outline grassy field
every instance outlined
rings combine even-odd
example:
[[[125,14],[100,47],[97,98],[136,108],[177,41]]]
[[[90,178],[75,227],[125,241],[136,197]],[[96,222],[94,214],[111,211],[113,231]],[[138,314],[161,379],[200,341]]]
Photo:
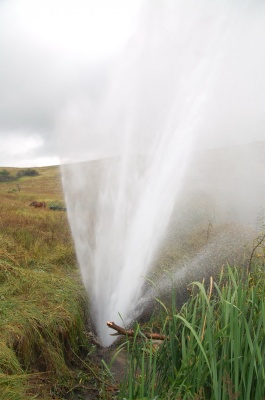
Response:
[[[121,346],[127,353],[122,369],[126,371],[125,380],[119,383],[107,368],[103,369],[98,350],[87,326],[89,305],[80,277],[66,212],[49,210],[50,205],[64,206],[59,166],[35,168],[38,174],[34,176],[23,176],[16,180],[18,168],[5,168],[5,174],[15,178],[0,183],[0,369],[0,400],[61,399],[84,400],[89,392],[90,399],[163,400],[205,399],[218,400],[262,400],[265,395],[265,372],[263,362],[265,355],[265,316],[264,241],[260,244],[258,252],[253,253],[251,269],[247,275],[244,269],[227,269],[221,280],[219,267],[228,261],[247,266],[251,249],[246,250],[245,244],[252,236],[252,231],[244,232],[243,225],[227,224],[211,224],[203,209],[210,209],[203,199],[203,207],[193,208],[193,214],[185,214],[185,207],[181,207],[182,212],[181,219],[172,220],[172,225],[151,277],[159,281],[164,270],[173,272],[172,266],[185,262],[189,273],[183,277],[185,290],[195,275],[198,282],[190,286],[191,296],[179,307],[174,288],[172,295],[172,305],[161,297],[157,304],[156,314],[142,326],[135,324],[135,338],[123,338]],[[155,343],[145,338],[145,330],[163,333],[168,338],[162,343]],[[47,209],[30,207],[31,201],[46,201]],[[214,281],[206,286],[201,283],[205,273],[208,277],[214,272]],[[177,235],[175,229],[183,233]]]
[[[24,176],[19,179],[0,183],[0,313],[0,400],[53,399],[72,398],[72,388],[97,387],[96,367],[91,367],[93,347],[86,332],[86,319],[87,299],[80,278],[66,213],[62,211],[51,211],[48,205],[57,204],[64,205],[59,166],[35,168],[39,175],[30,177]],[[45,210],[28,206],[33,201],[44,201],[48,204]],[[13,168],[5,168],[9,175],[15,177],[19,169]]]

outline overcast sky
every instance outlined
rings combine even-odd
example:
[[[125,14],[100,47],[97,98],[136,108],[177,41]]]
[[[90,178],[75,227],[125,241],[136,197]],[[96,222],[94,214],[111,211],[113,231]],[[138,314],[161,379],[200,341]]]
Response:
[[[0,166],[35,166],[59,162],[54,125],[58,115],[70,96],[81,89],[94,92],[99,90],[105,75],[106,66],[110,61],[124,46],[134,30],[141,1],[107,0],[0,0],[0,52],[1,56],[0,71]]]
[[[208,22],[222,21],[223,13],[208,6],[214,3],[206,0],[188,1],[172,0],[154,1],[134,0],[0,0],[0,167],[11,166],[23,167],[59,164],[61,159],[71,160],[71,150],[73,150],[73,160],[78,160],[80,148],[72,149],[72,142],[67,139],[76,135],[89,149],[84,156],[91,159],[108,155],[102,147],[102,143],[113,142],[108,136],[107,127],[112,111],[119,115],[115,109],[120,105],[115,103],[112,109],[107,106],[113,103],[108,92],[108,101],[103,101],[104,107],[99,107],[112,81],[120,80],[121,94],[115,98],[121,103],[128,100],[121,91],[128,84],[118,76],[123,71],[131,71],[132,67],[124,64],[123,58],[134,67],[145,68],[147,64],[147,57],[157,63],[155,74],[162,69],[170,76],[178,61],[173,53],[179,51],[189,47],[189,37],[198,37],[201,42],[193,42],[192,52],[186,60],[196,63],[204,49],[203,34],[211,35],[210,29],[217,24]],[[226,17],[232,16],[224,26],[224,40],[220,36],[216,43],[224,47],[215,57],[220,66],[211,85],[211,100],[207,104],[199,147],[210,147],[244,143],[265,139],[265,9],[263,0],[241,1],[231,0],[235,7],[228,10]],[[171,40],[175,33],[175,25],[183,26],[184,32],[189,21],[191,26],[184,40],[178,30],[177,41]],[[140,56],[145,60],[143,64],[131,58],[130,49],[134,52],[143,36]],[[165,31],[167,35],[165,41],[156,40],[152,44],[153,53],[148,52],[148,42]],[[165,54],[169,61],[174,58],[172,68],[167,70],[166,64],[157,62]],[[145,81],[138,92],[139,99],[145,96]],[[100,125],[104,113],[108,116],[107,122]],[[161,94],[166,97],[167,90],[162,87]],[[117,72],[113,75],[113,65],[118,65]],[[140,79],[148,80],[149,71]],[[167,52],[163,49],[169,41],[170,46]],[[153,99],[147,96],[142,105]],[[169,77],[164,87],[170,88]],[[230,36],[225,34],[229,23]],[[140,87],[140,82],[134,76],[135,81]],[[198,2],[205,6],[199,9]],[[152,120],[152,108],[149,116]],[[197,14],[201,20],[196,21]],[[161,17],[163,28],[159,23]],[[81,160],[84,155],[80,153]]]

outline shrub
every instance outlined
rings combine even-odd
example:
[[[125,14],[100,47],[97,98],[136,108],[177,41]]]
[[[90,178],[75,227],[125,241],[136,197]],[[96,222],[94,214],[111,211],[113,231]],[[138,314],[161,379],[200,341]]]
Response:
[[[10,172],[5,169],[1,169],[3,170],[0,170],[0,182],[6,182],[15,180],[16,178],[10,175]]]
[[[0,172],[0,176],[9,176],[10,175],[10,171],[9,173],[6,169],[2,169]]]
[[[29,176],[31,177],[40,175],[38,174],[40,173],[37,170],[33,169],[28,168],[30,169],[20,170],[16,174],[18,178],[25,176]]]

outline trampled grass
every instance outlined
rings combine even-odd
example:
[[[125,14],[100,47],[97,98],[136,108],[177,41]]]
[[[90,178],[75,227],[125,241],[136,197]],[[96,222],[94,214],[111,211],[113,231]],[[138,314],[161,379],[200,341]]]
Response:
[[[0,207],[0,396],[1,400],[52,399],[63,399],[67,391],[70,399],[71,388],[81,382],[76,376],[81,369],[79,357],[83,358],[93,350],[86,334],[86,321],[85,310],[87,306],[86,296],[79,276],[73,244],[65,212],[31,208],[29,204],[33,201],[44,201],[49,205],[50,203],[63,204],[63,198],[60,177],[60,171],[58,167],[37,168],[40,175],[32,177],[24,177],[16,181],[0,183],[1,202]],[[8,169],[12,175],[16,173],[18,169]],[[87,372],[87,380],[89,380],[89,372]]]
[[[124,399],[170,399],[174,399],[245,400],[262,400],[265,396],[265,291],[264,270],[257,270],[247,276],[242,270],[228,268],[228,273],[222,276],[219,283],[213,282],[208,292],[202,283],[196,282],[192,285],[193,289],[190,299],[179,311],[174,308],[175,300],[171,309],[162,308],[160,326],[161,330],[168,338],[157,346],[149,340],[145,339],[143,334],[131,342],[127,341],[128,351],[128,372],[120,397]]]

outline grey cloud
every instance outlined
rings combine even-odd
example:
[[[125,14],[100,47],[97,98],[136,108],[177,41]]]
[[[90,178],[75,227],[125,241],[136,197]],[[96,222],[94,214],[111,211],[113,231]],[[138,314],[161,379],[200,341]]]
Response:
[[[134,129],[140,143],[149,142],[146,133],[156,129],[175,108],[180,113],[183,106],[179,92],[185,96],[192,87],[185,89],[185,77],[198,61],[207,63],[208,51],[203,44],[210,32],[214,31],[216,21],[220,23],[219,18],[211,18],[216,11],[214,3],[205,2],[205,12],[203,17],[187,7],[182,19],[175,13],[175,2],[168,0],[165,7],[154,7],[152,2],[147,2],[137,31],[124,51],[112,62],[108,60],[88,65],[85,61],[70,62],[70,53],[64,58],[29,37],[23,36],[7,21],[0,17],[0,49],[1,53],[0,94],[0,135],[14,134],[18,136],[39,135],[43,141],[42,145],[34,150],[36,155],[56,155],[59,148],[69,156],[95,158],[114,152],[120,145],[126,130]],[[265,56],[263,41],[265,36],[264,19],[264,2],[256,0],[250,3],[237,14],[238,1],[231,3],[231,17],[235,21],[227,38],[226,26],[223,27],[223,47],[216,61],[215,69],[202,113],[203,120],[198,137],[198,146],[203,148],[254,140],[264,140],[264,127],[265,82],[264,78]],[[179,91],[177,103],[174,90]],[[176,32],[176,23],[179,28]]]
[[[79,151],[88,157],[93,155],[91,149],[111,154],[117,153],[121,147],[127,132],[134,132],[134,141],[138,143],[138,148],[148,145],[153,134],[167,128],[171,118],[176,119],[177,114],[182,120],[185,113],[186,128],[196,123],[196,146],[200,149],[231,145],[261,140],[265,140],[265,116],[264,112],[265,100],[265,81],[264,77],[265,65],[264,39],[265,35],[264,14],[264,5],[257,1],[249,2],[244,6],[239,1],[219,3],[206,1],[196,4],[188,1],[179,13],[179,2],[167,1],[165,6],[148,2],[138,30],[125,50],[116,60],[113,65],[109,89],[102,102],[97,103],[86,98],[72,105],[79,108],[78,112],[65,116],[62,131],[68,133],[68,141],[63,149],[77,156]],[[195,109],[200,102],[200,96],[203,100],[193,114],[188,103]]]
[[[30,38],[20,36],[18,32],[14,32],[12,25],[6,24],[0,17],[0,45],[1,59],[0,82],[0,139],[10,137],[26,139],[30,136],[36,136],[42,138],[42,145],[31,150],[21,149],[21,157],[53,157],[58,155],[58,139],[54,129],[57,118],[63,108],[67,105],[69,98],[74,101],[82,92],[86,92],[86,96],[96,101],[102,91],[105,84],[105,67],[98,67],[94,64],[89,68],[84,64],[77,64],[74,68],[68,65],[66,61],[39,44]],[[12,155],[8,158],[4,144],[0,150],[2,162],[9,162]]]
[[[62,87],[59,74],[52,64],[53,60],[39,49],[31,49],[32,54],[27,47],[28,44],[9,42],[7,38],[6,48],[0,43],[3,60],[1,69],[0,82],[1,87],[0,98],[1,103],[0,124],[1,128],[6,129],[21,129],[25,128],[32,129],[41,128],[46,129],[51,127],[54,110],[57,105],[61,101],[60,94]]]

